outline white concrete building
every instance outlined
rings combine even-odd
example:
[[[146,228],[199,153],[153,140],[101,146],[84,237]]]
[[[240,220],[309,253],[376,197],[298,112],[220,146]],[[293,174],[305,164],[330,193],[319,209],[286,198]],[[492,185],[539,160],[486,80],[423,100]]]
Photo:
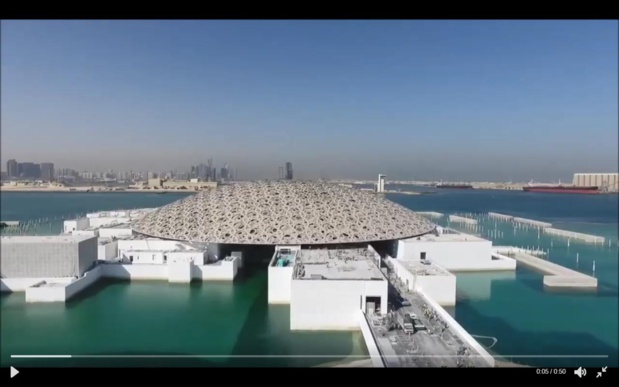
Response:
[[[297,252],[291,288],[290,316],[291,330],[359,330],[359,310],[370,313],[386,312],[388,305],[388,280],[374,262],[374,253],[365,248],[349,249],[321,249],[301,250]]]
[[[63,226],[63,232],[66,234],[70,234],[74,231],[81,230],[85,230],[89,228],[90,227],[89,218],[85,217],[86,218],[81,218],[69,220],[65,220]]]
[[[291,300],[291,292],[292,280],[296,257],[302,246],[293,245],[291,246],[276,246],[276,250],[269,264],[268,271],[268,302],[271,304],[289,304]]]
[[[420,292],[431,298],[441,306],[454,306],[456,303],[456,276],[434,263],[429,261],[412,261],[400,260],[392,258],[388,260],[392,263],[396,275],[408,290]]]
[[[0,255],[1,290],[10,292],[19,291],[25,291],[29,288],[36,285],[40,288],[43,283],[54,283],[67,284],[81,277],[95,266],[97,259],[97,238],[85,236],[20,236],[2,237],[0,243],[1,248]]]
[[[184,242],[164,240],[153,238],[147,238],[143,239],[125,239],[118,240],[118,256],[121,262],[133,264],[157,264],[161,265],[166,264],[170,261],[175,262],[179,260],[191,260],[196,265],[203,265],[206,263],[207,249],[206,245],[191,244]]]
[[[99,237],[104,238],[125,238],[133,236],[133,231],[131,227],[131,223],[123,223],[121,224],[108,225],[98,228],[98,233]]]
[[[110,262],[117,260],[118,256],[118,242],[116,239],[106,238],[98,238],[98,254],[97,256],[99,261],[103,261]]]
[[[437,232],[413,238],[404,239],[397,242],[397,259],[409,261],[430,261],[449,271],[480,271],[503,270],[515,270],[517,261],[497,258],[493,256],[492,245],[491,241],[471,235],[461,233],[450,230],[444,230],[444,232]]]

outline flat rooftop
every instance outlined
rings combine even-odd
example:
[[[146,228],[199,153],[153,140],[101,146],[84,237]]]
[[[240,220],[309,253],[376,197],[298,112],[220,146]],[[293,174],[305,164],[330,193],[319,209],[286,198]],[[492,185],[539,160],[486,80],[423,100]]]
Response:
[[[485,241],[485,239],[472,235],[468,234],[452,233],[447,233],[437,236],[431,233],[432,234],[426,234],[418,237],[405,239],[404,242],[411,243],[416,241],[431,242],[462,242],[467,241],[474,242]]]
[[[1,239],[2,243],[78,243],[82,241],[90,239],[95,237],[91,235],[70,235],[62,234],[64,235],[50,236],[2,236]]]
[[[386,280],[382,272],[376,265],[374,261],[374,253],[366,248],[358,248],[354,249],[322,249],[300,250],[297,255],[295,272],[293,276],[294,279],[349,280]]]
[[[452,276],[452,274],[446,270],[430,262],[424,264],[419,261],[406,261],[400,260],[399,263],[407,270],[411,273],[416,275],[423,276]]]

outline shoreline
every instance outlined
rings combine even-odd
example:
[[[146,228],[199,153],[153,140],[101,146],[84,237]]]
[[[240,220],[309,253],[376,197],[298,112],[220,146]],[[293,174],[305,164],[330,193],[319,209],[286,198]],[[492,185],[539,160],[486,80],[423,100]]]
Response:
[[[203,190],[187,189],[132,189],[110,190],[92,190],[89,188],[74,188],[70,189],[66,188],[8,188],[10,189],[0,188],[0,193],[13,192],[22,192],[20,193],[28,192],[51,193],[152,193],[156,194],[175,193],[197,193]]]

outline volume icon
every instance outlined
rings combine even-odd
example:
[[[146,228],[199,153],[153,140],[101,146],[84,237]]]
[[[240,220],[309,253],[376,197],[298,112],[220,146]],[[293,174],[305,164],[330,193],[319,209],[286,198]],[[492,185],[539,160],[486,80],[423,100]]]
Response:
[[[574,371],[574,374],[581,378],[584,376],[586,376],[587,372],[585,368],[580,367]]]

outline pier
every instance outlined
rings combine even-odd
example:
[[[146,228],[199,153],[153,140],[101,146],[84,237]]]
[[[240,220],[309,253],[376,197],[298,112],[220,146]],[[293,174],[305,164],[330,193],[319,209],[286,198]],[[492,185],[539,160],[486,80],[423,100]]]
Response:
[[[574,289],[583,288],[596,289],[599,281],[595,278],[548,261],[522,252],[516,252],[512,254],[514,259],[526,266],[546,274],[543,279],[544,286],[550,288],[567,288]]]
[[[449,221],[451,222],[458,223],[472,224],[476,224],[478,223],[477,220],[470,218],[463,217],[455,215],[450,215],[449,217]]]
[[[552,227],[552,223],[543,222],[530,219],[517,217],[513,217],[512,220],[513,222],[525,224],[530,225],[536,227],[546,228],[547,227]]]
[[[565,237],[569,239],[574,239],[581,240],[586,242],[595,243],[604,243],[605,239],[604,237],[587,234],[564,230],[548,227],[549,228],[544,228],[544,232],[549,234],[554,235]]]
[[[18,221],[0,221],[0,225],[1,224],[7,227],[18,227],[20,226],[20,222]]]
[[[392,308],[386,315],[366,314],[360,311],[360,326],[374,367],[400,368],[433,367],[495,367],[494,358],[439,305],[425,294],[409,291],[404,284],[398,281],[390,264],[387,264],[390,284],[389,295],[389,302]],[[405,330],[402,323],[408,319],[413,322],[410,330]]]
[[[491,218],[499,219],[505,221],[511,221],[513,220],[513,216],[509,215],[492,212],[488,212],[488,216]]]
[[[445,215],[443,214],[438,212],[428,211],[426,212],[417,212],[417,214],[424,216],[426,216],[432,218],[441,218]]]

